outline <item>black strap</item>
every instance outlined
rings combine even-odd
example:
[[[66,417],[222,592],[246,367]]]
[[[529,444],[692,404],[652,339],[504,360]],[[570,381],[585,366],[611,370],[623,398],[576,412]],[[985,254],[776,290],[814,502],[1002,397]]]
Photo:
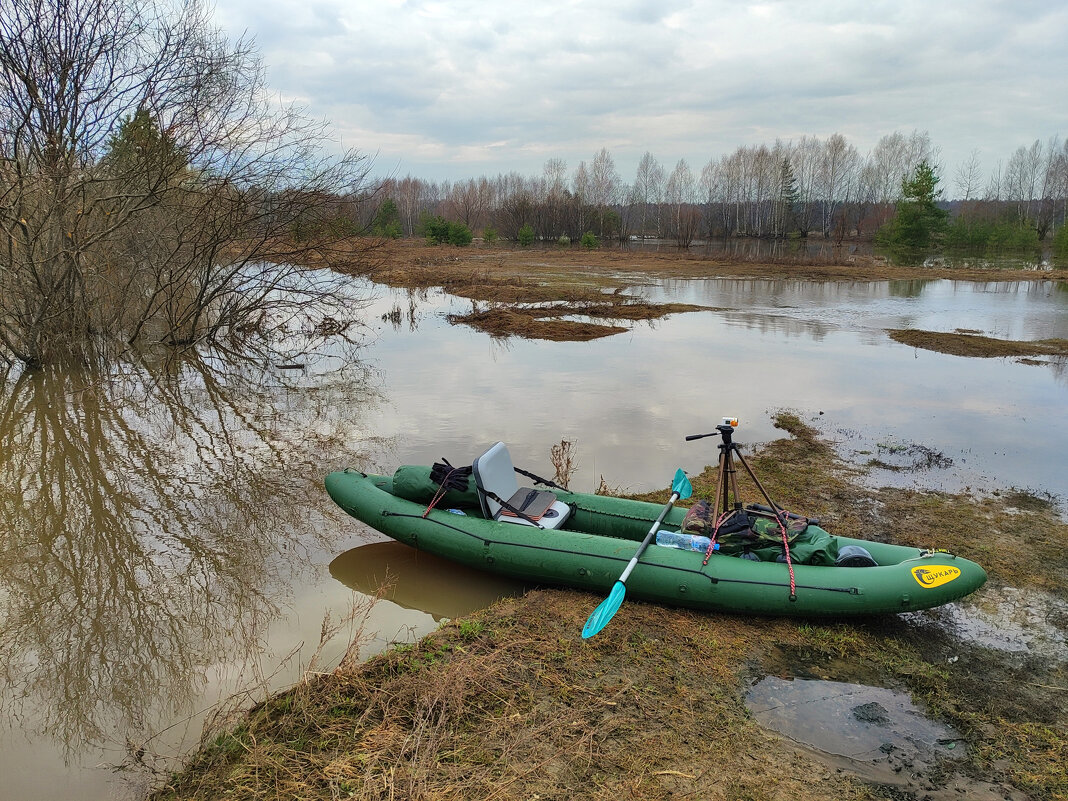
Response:
[[[515,467],[514,468],[515,472],[533,480],[537,483],[560,490],[567,491],[566,488],[562,487],[550,480],[542,478],[528,471]]]
[[[517,516],[527,521],[540,529],[544,530],[545,527],[522,511],[513,506],[508,502],[499,497],[495,492],[478,488],[484,495],[500,504],[503,508]]]

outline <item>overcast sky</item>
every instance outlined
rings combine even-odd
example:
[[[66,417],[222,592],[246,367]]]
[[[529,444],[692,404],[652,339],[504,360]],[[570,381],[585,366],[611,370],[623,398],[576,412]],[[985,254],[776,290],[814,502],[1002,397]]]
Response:
[[[510,172],[539,175],[547,158],[565,159],[569,172],[607,147],[624,182],[632,182],[640,156],[649,150],[669,172],[684,157],[696,174],[706,162],[746,145],[841,133],[865,156],[883,134],[926,129],[941,152],[944,187],[951,192],[956,167],[978,149],[985,175],[1021,145],[1068,134],[1068,3],[1053,0],[967,1],[902,0],[743,2],[661,0],[482,2],[471,0],[216,0],[216,20],[233,38],[246,32],[257,40],[273,91],[329,121],[339,142],[376,156],[376,173],[441,180]]]

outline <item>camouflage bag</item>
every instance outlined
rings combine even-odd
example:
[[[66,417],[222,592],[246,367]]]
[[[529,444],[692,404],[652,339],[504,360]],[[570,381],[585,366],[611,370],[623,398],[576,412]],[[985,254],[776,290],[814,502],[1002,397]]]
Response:
[[[703,536],[711,538],[715,529],[714,510],[706,500],[700,500],[687,511],[680,527],[682,533],[692,535]],[[717,541],[721,541],[725,534],[748,529],[751,523],[751,519],[744,510],[734,510],[721,522],[718,532]]]
[[[713,517],[714,511],[707,501],[702,500],[693,505],[684,517],[681,527],[682,533],[710,537],[715,533],[720,553],[730,555],[759,551],[758,556],[764,560],[774,560],[776,553],[782,553],[783,535],[778,522],[773,518],[743,509],[734,510],[724,516],[717,531]],[[792,547],[810,526],[807,519],[789,518],[786,527],[786,540]]]

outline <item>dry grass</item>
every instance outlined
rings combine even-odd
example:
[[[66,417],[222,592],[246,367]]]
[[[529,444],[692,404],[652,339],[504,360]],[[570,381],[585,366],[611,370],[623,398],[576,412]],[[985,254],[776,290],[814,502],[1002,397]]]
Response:
[[[923,280],[938,279],[995,281],[1068,280],[1068,269],[1062,267],[1051,270],[896,266],[876,258],[843,254],[817,258],[789,256],[756,260],[748,257],[729,260],[723,254],[707,255],[698,247],[685,252],[667,248],[658,251],[603,248],[591,251],[550,247],[520,248],[508,244],[460,248],[446,245],[429,246],[419,241],[397,241],[384,243],[377,251],[372,276],[385,283],[407,287],[442,286],[441,280],[467,281],[474,274],[495,283],[500,279],[528,278],[532,284],[567,284],[597,292],[639,282],[643,274],[680,278],[747,277],[823,280]],[[358,242],[341,242],[324,251],[317,263],[349,274],[366,274],[368,267]]]
[[[565,489],[569,488],[570,481],[578,467],[576,451],[573,441],[562,439],[558,445],[552,445],[550,451],[550,462],[554,468],[553,482]]]
[[[704,310],[705,307],[682,304],[651,304],[613,296],[617,299],[602,303],[579,303],[570,301],[550,306],[495,306],[485,310],[450,316],[450,322],[467,324],[496,337],[518,336],[524,338],[557,341],[586,341],[627,331],[625,326],[559,319],[570,316],[583,316],[592,318],[624,321],[655,320],[671,314]]]
[[[627,331],[625,327],[604,325],[582,321],[551,319],[559,314],[551,314],[550,319],[543,318],[536,309],[499,307],[449,317],[451,322],[467,324],[494,337],[503,338],[514,336],[529,339],[538,339],[550,341],[587,341]]]
[[[1065,676],[1017,672],[1012,683],[981,703],[1002,666],[969,659],[967,669],[947,669],[947,646],[880,622],[818,625],[707,615],[628,602],[595,640],[582,641],[577,634],[597,598],[577,592],[548,590],[505,601],[467,620],[449,624],[414,647],[395,649],[350,672],[317,679],[300,692],[283,695],[251,711],[246,721],[210,744],[156,799],[496,799],[849,799],[903,799],[902,790],[869,785],[828,768],[753,722],[742,703],[746,677],[782,670],[782,664],[813,665],[823,678],[855,681],[858,672],[885,686],[903,687],[959,731],[971,746],[971,757],[960,767],[986,780],[1012,784],[1038,799],[1063,799],[1068,743],[1062,717],[1068,710],[1062,693],[1036,703],[1035,684],[1064,682]],[[918,776],[912,789],[921,790],[931,778]]]
[[[351,673],[320,679],[301,696],[284,695],[251,711],[247,721],[206,748],[160,798],[327,799],[512,799],[547,798],[661,799],[690,796],[721,799],[755,797],[795,799],[880,797],[861,785],[835,776],[786,748],[749,719],[742,703],[737,655],[751,649],[765,625],[686,613],[662,614],[657,608],[633,604],[619,623],[588,644],[577,638],[590,600],[579,593],[544,591],[504,602],[468,621],[449,625],[412,648],[395,649]],[[775,763],[775,788],[768,793],[767,762]],[[791,636],[789,624],[771,624]]]

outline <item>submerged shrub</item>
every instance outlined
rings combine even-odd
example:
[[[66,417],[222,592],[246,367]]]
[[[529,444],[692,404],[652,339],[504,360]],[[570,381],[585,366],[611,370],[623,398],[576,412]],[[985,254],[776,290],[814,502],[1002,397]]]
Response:
[[[1054,236],[1053,243],[1053,256],[1055,261],[1061,265],[1068,265],[1068,223],[1061,225]]]
[[[1038,249],[1040,245],[1036,229],[1025,221],[1008,219],[994,220],[983,220],[967,219],[958,217],[948,227],[946,233],[946,250],[951,253],[970,255],[996,255],[1009,252],[1032,252]]]

